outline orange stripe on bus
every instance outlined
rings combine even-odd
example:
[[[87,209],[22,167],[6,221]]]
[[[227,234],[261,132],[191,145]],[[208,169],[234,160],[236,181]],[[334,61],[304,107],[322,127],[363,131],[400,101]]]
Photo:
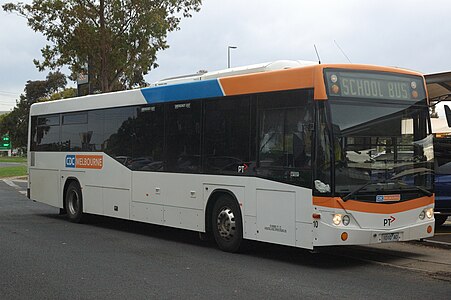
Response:
[[[343,209],[349,211],[353,211],[384,214],[396,213],[414,209],[426,206],[434,203],[434,196],[427,197],[427,196],[407,201],[396,203],[371,203],[352,200],[344,201],[338,197],[321,197],[313,196],[313,203],[315,206],[319,206],[338,209]]]
[[[420,73],[408,70],[368,65],[346,64],[323,64],[309,66],[299,67],[288,69],[258,73],[239,75],[229,77],[219,78],[220,83],[226,96],[267,92],[309,88],[314,88],[314,100],[327,100],[324,78],[324,69],[328,68],[377,71],[422,76]]]
[[[247,75],[243,75],[221,78],[219,80],[226,96],[235,95],[257,93],[276,91],[310,88],[314,88],[314,76],[315,66],[306,66],[308,67],[296,68]]]

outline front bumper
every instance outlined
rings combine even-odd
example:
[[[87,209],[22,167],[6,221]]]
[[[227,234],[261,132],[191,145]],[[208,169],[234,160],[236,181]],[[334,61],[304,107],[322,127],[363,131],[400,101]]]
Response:
[[[435,220],[431,219],[420,223],[403,227],[395,228],[388,230],[363,229],[354,227],[336,226],[322,224],[321,229],[316,231],[313,242],[313,246],[355,245],[364,245],[375,244],[390,241],[388,238],[384,240],[382,235],[391,233],[396,234],[394,239],[392,241],[404,241],[417,240],[433,236],[434,232]],[[342,240],[342,235],[345,231],[347,238],[346,240]]]

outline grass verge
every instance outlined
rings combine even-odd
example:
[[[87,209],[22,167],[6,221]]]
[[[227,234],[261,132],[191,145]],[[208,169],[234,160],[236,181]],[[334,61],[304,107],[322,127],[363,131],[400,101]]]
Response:
[[[10,162],[21,163],[25,163],[27,162],[27,158],[25,157],[0,157],[0,162]]]
[[[0,168],[0,178],[12,177],[19,176],[23,176],[27,175],[27,167],[25,166],[14,166],[10,167],[4,167]]]

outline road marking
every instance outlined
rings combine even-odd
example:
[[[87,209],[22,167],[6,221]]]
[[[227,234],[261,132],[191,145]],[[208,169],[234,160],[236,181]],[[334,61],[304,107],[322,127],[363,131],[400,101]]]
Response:
[[[444,245],[451,246],[451,243],[444,242],[440,241],[436,241],[432,240],[424,239],[424,241],[431,243]]]
[[[12,187],[16,189],[20,193],[24,195],[27,195],[27,191],[22,190],[22,187],[21,187],[13,182],[12,180],[7,179],[3,179],[3,182]]]
[[[8,179],[3,179],[3,183],[4,182],[8,185],[12,187],[17,189],[21,189],[21,187],[15,184],[15,183]]]

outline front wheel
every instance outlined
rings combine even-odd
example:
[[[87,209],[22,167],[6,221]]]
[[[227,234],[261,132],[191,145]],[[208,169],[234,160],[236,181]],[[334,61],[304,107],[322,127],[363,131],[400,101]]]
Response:
[[[237,252],[240,248],[243,238],[243,230],[241,212],[239,205],[234,199],[229,196],[223,195],[218,199],[214,205],[212,215],[212,229],[215,240],[220,249],[227,252]]]
[[[81,189],[78,183],[74,181],[70,183],[66,192],[65,202],[68,219],[72,222],[79,223],[82,221],[84,215],[83,212],[83,207],[82,194]]]

